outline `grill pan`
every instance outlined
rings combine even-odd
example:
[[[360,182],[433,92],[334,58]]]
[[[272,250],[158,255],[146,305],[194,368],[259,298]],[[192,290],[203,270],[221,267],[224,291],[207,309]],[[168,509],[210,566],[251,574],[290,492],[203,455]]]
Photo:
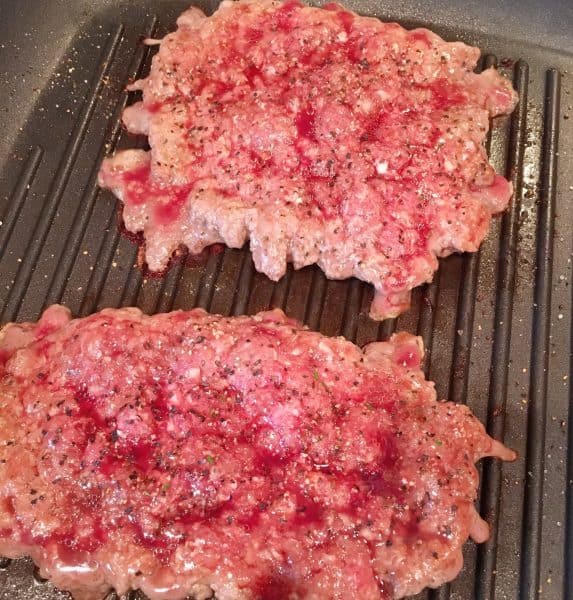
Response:
[[[513,80],[522,100],[512,117],[497,120],[487,143],[494,166],[512,180],[517,194],[509,210],[495,222],[479,253],[445,258],[433,283],[414,292],[412,309],[397,319],[378,324],[367,318],[372,289],[358,280],[328,281],[314,266],[289,274],[276,284],[255,272],[249,251],[226,249],[189,264],[175,263],[164,278],[149,278],[135,266],[137,245],[118,231],[116,202],[110,193],[98,190],[95,177],[102,157],[114,149],[135,145],[120,126],[121,108],[133,100],[123,87],[149,67],[150,53],[140,42],[142,37],[167,33],[188,2],[177,0],[112,1],[4,0],[0,5],[0,321],[36,319],[44,306],[60,301],[80,316],[105,307],[135,305],[149,313],[198,306],[223,314],[251,314],[274,305],[328,335],[341,334],[361,345],[387,336],[396,328],[422,334],[427,348],[425,368],[442,398],[468,403],[490,432],[520,453],[513,465],[484,460],[479,508],[491,527],[491,541],[478,547],[466,544],[464,572],[451,584],[416,597],[432,599],[573,599],[573,440],[573,410],[570,406],[571,348],[571,279],[573,204],[573,81],[573,5],[566,0],[508,3],[493,0],[437,2],[373,0],[345,2],[350,9],[410,26],[427,26],[449,40],[460,40],[482,48],[484,66],[495,64]],[[0,560],[0,599],[50,600],[68,597],[40,578],[29,560]],[[195,3],[212,13],[217,1]],[[127,596],[143,598],[137,591]]]

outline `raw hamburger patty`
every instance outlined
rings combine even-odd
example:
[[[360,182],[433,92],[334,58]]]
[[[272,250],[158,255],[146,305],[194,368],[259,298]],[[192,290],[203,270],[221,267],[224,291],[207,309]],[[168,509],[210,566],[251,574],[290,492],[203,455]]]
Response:
[[[452,579],[462,567],[462,545],[469,536],[481,543],[489,532],[473,506],[479,481],[474,462],[487,455],[511,460],[514,454],[490,438],[466,406],[437,401],[433,385],[420,371],[421,339],[402,332],[388,342],[370,344],[362,350],[341,338],[326,338],[273,311],[253,317],[225,318],[198,310],[146,316],[136,309],[109,310],[73,321],[65,308],[53,305],[36,324],[8,325],[0,335],[0,553],[12,557],[30,554],[46,577],[82,598],[100,598],[111,586],[121,593],[139,587],[151,598],[216,597],[220,600],[371,599],[401,597]]]
[[[99,180],[122,200],[124,225],[130,232],[144,232],[146,263],[153,272],[165,269],[173,253],[184,246],[193,254],[218,241],[240,248],[249,238],[256,268],[276,281],[284,274],[288,260],[298,268],[318,262],[328,277],[337,279],[355,276],[374,285],[376,292],[370,315],[377,320],[397,315],[408,307],[411,288],[430,280],[438,265],[437,258],[455,251],[476,251],[487,232],[491,215],[505,209],[512,193],[511,185],[489,165],[483,145],[491,117],[513,111],[517,97],[510,84],[492,68],[478,75],[473,73],[480,51],[461,43],[447,43],[426,29],[406,30],[398,25],[356,15],[332,3],[323,9],[269,0],[224,1],[209,19],[194,7],[179,17],[177,31],[164,38],[147,78],[134,83],[130,89],[143,91],[143,101],[125,109],[123,120],[130,132],[148,135],[151,151],[127,150],[104,161]]]

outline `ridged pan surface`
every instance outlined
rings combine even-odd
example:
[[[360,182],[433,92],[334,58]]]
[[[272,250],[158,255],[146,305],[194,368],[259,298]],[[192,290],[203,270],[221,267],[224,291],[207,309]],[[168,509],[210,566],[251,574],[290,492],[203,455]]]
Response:
[[[482,546],[465,545],[465,568],[454,583],[420,597],[461,599],[573,599],[573,441],[573,411],[570,407],[573,208],[573,31],[573,5],[567,2],[534,3],[470,2],[357,1],[345,3],[358,12],[397,21],[406,26],[427,26],[449,40],[460,40],[482,48],[484,65],[496,64],[513,81],[521,100],[513,116],[496,122],[487,145],[495,168],[512,180],[517,192],[509,210],[495,224],[478,254],[453,256],[443,261],[432,285],[415,291],[412,309],[397,320],[379,324],[367,318],[372,289],[359,281],[327,281],[317,267],[291,271],[276,285],[254,270],[249,250],[226,250],[194,265],[174,264],[165,278],[146,278],[136,266],[137,245],[119,232],[116,202],[110,193],[98,190],[96,178],[101,158],[115,148],[134,146],[120,126],[121,109],[134,99],[124,92],[124,85],[149,69],[149,51],[140,43],[143,36],[165,34],[188,3],[179,1],[3,1],[0,10],[0,322],[36,319],[43,307],[59,301],[81,316],[106,307],[135,305],[150,313],[199,306],[220,314],[251,314],[274,305],[328,335],[343,335],[359,344],[387,337],[396,327],[421,334],[428,350],[425,366],[441,397],[468,403],[492,434],[520,453],[514,464],[484,461],[479,509],[491,526],[491,540]],[[68,597],[37,577],[29,560],[0,561],[0,599],[49,600]],[[198,2],[209,13],[218,2]]]

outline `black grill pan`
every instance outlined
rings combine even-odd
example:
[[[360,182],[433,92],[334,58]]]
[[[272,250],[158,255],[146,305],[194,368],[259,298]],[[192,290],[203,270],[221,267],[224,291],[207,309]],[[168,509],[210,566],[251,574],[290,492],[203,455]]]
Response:
[[[415,291],[412,309],[397,320],[377,324],[366,316],[373,290],[357,280],[327,281],[316,267],[291,272],[276,285],[255,271],[248,250],[225,250],[193,265],[175,264],[164,278],[147,278],[134,266],[138,246],[118,231],[116,202],[110,193],[98,190],[95,177],[102,157],[114,149],[142,143],[126,136],[119,123],[122,106],[132,101],[123,86],[148,68],[150,55],[140,42],[143,36],[165,34],[188,3],[177,0],[34,0],[2,0],[0,12],[0,321],[36,319],[44,306],[61,301],[79,316],[110,306],[137,305],[147,313],[199,306],[224,314],[252,313],[275,306],[329,335],[341,334],[361,344],[386,337],[397,327],[421,334],[428,349],[425,367],[442,397],[469,404],[491,433],[518,451],[521,459],[510,465],[484,461],[479,508],[492,527],[491,541],[481,546],[466,545],[464,572],[450,585],[419,596],[439,600],[573,599],[573,439],[573,411],[570,407],[571,347],[571,280],[573,201],[573,4],[565,0],[506,2],[499,0],[402,1],[376,0],[346,2],[354,10],[411,26],[427,26],[447,38],[480,46],[484,55],[483,66],[495,64],[513,80],[522,101],[513,115],[496,123],[488,142],[493,164],[513,181],[517,193],[510,209],[495,222],[479,253],[444,259],[432,285]],[[50,600],[67,596],[40,580],[29,560],[0,561],[0,599]],[[197,3],[210,13],[217,1]]]

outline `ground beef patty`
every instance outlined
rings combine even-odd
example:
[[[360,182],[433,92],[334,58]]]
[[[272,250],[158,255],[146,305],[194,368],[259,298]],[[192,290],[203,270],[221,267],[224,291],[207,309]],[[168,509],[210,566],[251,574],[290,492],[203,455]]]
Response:
[[[197,310],[147,316],[136,309],[107,310],[73,321],[65,308],[53,305],[36,324],[7,325],[0,334],[0,554],[12,557],[31,554],[42,574],[80,598],[101,598],[110,587],[121,593],[136,587],[156,599],[209,598],[214,592],[219,600],[323,600],[399,598],[452,579],[462,567],[462,546],[469,536],[481,543],[489,532],[473,506],[479,482],[474,462],[487,455],[511,460],[514,454],[490,438],[466,406],[437,401],[434,387],[420,372],[421,340],[404,332],[361,349],[341,338],[328,338],[304,328],[277,310],[251,317],[225,318]]]
[[[173,253],[183,246],[196,254],[212,243],[241,247],[249,238],[256,268],[276,281],[284,274],[288,260],[297,268],[317,262],[329,278],[341,279],[355,276],[374,285],[376,292],[370,315],[377,319],[395,316],[408,307],[411,289],[432,278],[439,257],[455,251],[476,251],[488,230],[491,215],[505,209],[512,193],[511,185],[490,167],[483,145],[491,116],[510,113],[517,100],[511,85],[492,68],[475,75],[479,51],[460,42],[448,43],[426,29],[406,30],[398,25],[356,15],[334,4],[322,9],[270,0],[224,1],[210,18],[193,7],[178,19],[178,30],[164,37],[148,77],[130,86],[143,91],[143,101],[125,109],[124,122],[130,132],[148,135],[151,151],[123,150],[102,164],[99,181],[122,199],[124,224],[130,232],[144,232],[146,265],[154,272],[165,269]]]

